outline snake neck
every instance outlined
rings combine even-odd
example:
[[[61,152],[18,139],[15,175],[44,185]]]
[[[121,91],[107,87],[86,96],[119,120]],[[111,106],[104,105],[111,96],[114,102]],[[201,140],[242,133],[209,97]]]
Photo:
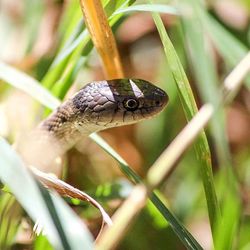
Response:
[[[84,132],[80,133],[80,132],[77,128],[77,122],[76,115],[77,117],[77,112],[72,104],[72,100],[70,99],[57,108],[53,113],[49,116],[39,125],[38,130],[40,130],[53,140],[57,142],[64,150],[62,151],[64,151],[71,147],[80,137],[81,136],[85,134],[87,135],[88,134],[87,130],[84,134]]]

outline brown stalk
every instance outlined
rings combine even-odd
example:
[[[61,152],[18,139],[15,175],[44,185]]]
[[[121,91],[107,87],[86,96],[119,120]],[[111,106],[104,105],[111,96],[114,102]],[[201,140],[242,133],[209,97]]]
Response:
[[[81,7],[85,22],[93,42],[95,47],[100,55],[102,60],[103,66],[106,76],[110,79],[119,78],[123,78],[124,75],[118,51],[114,37],[103,8],[101,2],[98,0],[80,0]]]

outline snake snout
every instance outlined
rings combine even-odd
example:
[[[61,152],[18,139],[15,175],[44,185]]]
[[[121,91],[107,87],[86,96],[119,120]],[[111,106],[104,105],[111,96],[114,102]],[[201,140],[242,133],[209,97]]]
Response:
[[[166,93],[166,92],[159,88],[158,87],[154,93],[154,99],[153,97],[155,104],[156,107],[160,107],[164,108],[168,102],[168,97]]]
[[[151,86],[151,90],[144,96],[144,103],[142,107],[142,113],[145,118],[149,118],[156,115],[162,111],[164,109],[168,102],[168,97],[166,93],[161,89],[155,86]]]

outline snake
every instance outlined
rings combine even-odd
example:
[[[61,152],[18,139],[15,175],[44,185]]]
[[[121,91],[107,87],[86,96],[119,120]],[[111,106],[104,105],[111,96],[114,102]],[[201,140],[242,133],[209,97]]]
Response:
[[[46,188],[56,190],[60,195],[89,201],[104,213],[102,207],[92,198],[83,192],[62,181],[53,175],[46,173],[57,172],[50,169],[51,165],[56,158],[58,158],[85,136],[109,128],[131,124],[153,117],[162,111],[168,102],[168,96],[163,90],[149,82],[141,79],[116,79],[112,80],[93,81],[82,88],[71,97],[63,102],[61,105],[44,120],[26,137],[20,138],[14,147],[24,161],[34,177]]]
[[[127,79],[118,79],[98,81],[94,81],[89,83],[82,88],[71,97],[65,101],[43,121],[38,126],[35,133],[31,136],[34,142],[28,151],[28,158],[34,158],[33,160],[27,159],[24,161],[33,163],[33,161],[38,159],[42,160],[46,159],[46,163],[50,163],[53,158],[64,153],[74,145],[79,140],[84,136],[88,136],[92,133],[101,131],[105,129],[120,126],[131,124],[153,117],[163,110],[168,101],[168,97],[165,91],[145,80],[139,79]]]

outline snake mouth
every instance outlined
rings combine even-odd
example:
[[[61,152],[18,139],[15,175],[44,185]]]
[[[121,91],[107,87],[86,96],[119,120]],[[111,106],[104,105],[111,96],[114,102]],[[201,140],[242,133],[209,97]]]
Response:
[[[156,87],[155,91],[154,91],[153,95],[150,99],[150,105],[146,105],[148,114],[150,116],[154,116],[161,112],[165,107],[167,104],[169,99],[167,94],[162,90],[161,89]]]
[[[156,106],[159,106],[164,108],[167,104],[169,99],[167,94],[162,90],[158,88],[157,87],[157,91],[155,93],[155,97],[156,101],[155,102]]]

